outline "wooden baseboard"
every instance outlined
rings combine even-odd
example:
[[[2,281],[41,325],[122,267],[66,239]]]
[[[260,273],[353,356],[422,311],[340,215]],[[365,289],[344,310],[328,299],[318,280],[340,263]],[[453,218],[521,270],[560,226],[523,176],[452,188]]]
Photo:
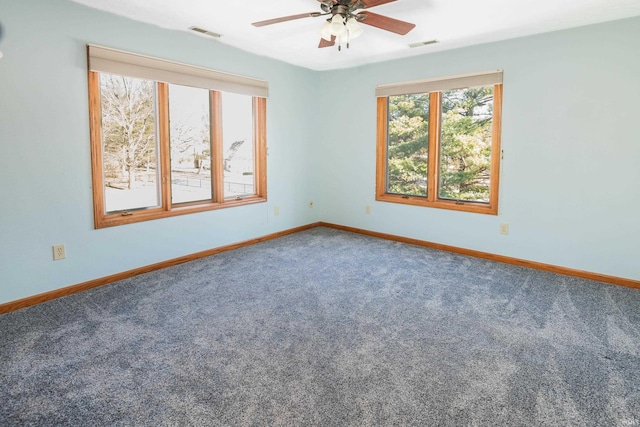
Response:
[[[233,250],[263,242],[317,227],[320,223],[314,223],[270,234],[265,236],[207,250],[130,270],[62,288],[13,301],[8,302],[0,305],[0,315],[17,310],[80,292],[153,271],[162,269],[192,261],[224,252]]]
[[[384,233],[323,222],[317,222],[237,243],[211,249],[130,270],[28,297],[22,299],[0,304],[0,315],[45,302],[146,273],[166,268],[202,258],[263,242],[317,227],[321,226],[378,238],[455,253],[468,256],[560,274],[632,288],[640,289],[640,281],[542,263],[436,243]]]
[[[435,249],[504,263],[570,276],[627,287],[631,288],[640,289],[640,281],[636,280],[607,275],[537,262],[479,251],[462,248],[394,235],[351,227],[322,222],[318,226],[322,226],[369,236]]]

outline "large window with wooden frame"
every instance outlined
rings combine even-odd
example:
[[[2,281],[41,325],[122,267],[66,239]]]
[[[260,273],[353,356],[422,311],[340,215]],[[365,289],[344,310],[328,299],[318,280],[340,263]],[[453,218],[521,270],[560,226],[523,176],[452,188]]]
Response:
[[[96,46],[89,46],[89,94],[95,227],[100,228],[184,214],[266,201],[266,82]]]
[[[502,71],[380,86],[376,89],[377,101],[377,161],[376,200],[390,202],[490,214],[498,214],[498,199],[502,94]]]

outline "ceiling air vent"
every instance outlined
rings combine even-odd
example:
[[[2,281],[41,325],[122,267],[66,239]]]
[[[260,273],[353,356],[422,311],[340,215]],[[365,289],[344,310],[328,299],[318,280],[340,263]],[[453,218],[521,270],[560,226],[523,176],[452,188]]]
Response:
[[[220,38],[222,37],[221,34],[220,34],[203,29],[198,27],[193,26],[188,29],[214,38]]]
[[[409,44],[410,49],[411,48],[415,48],[429,45],[439,43],[439,41],[437,40],[432,40],[428,41],[420,42]]]

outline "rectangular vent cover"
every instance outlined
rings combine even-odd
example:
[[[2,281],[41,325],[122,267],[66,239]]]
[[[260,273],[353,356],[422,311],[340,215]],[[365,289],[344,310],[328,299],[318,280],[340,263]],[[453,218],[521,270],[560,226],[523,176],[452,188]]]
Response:
[[[427,41],[409,44],[409,47],[412,48],[420,47],[438,43],[440,42],[437,40],[429,40],[431,41]]]
[[[203,34],[216,38],[218,38],[222,37],[220,34],[203,29],[198,27],[193,26],[189,28],[190,30]]]

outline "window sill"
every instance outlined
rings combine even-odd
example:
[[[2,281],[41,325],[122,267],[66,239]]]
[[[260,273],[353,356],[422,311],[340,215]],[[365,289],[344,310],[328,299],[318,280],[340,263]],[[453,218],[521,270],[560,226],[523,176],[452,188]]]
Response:
[[[384,202],[394,203],[425,207],[459,211],[491,215],[497,215],[498,211],[497,206],[492,206],[488,204],[473,202],[462,202],[443,200],[430,201],[423,197],[398,195],[385,193],[376,195],[376,200]]]
[[[262,197],[253,195],[255,196],[247,196],[240,199],[228,199],[221,203],[217,202],[195,203],[185,205],[175,206],[168,210],[161,208],[156,208],[133,211],[124,214],[121,212],[106,214],[95,213],[95,228],[97,229],[123,225],[146,221],[202,212],[248,205],[267,202],[266,197]]]

